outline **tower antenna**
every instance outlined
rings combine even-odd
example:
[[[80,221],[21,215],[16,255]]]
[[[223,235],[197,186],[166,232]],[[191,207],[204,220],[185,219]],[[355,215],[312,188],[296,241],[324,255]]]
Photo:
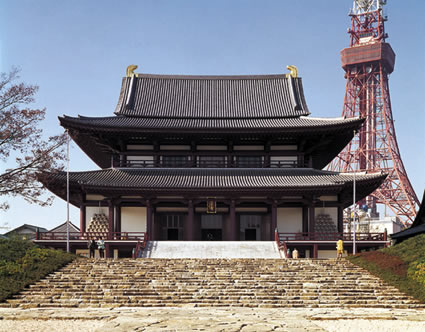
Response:
[[[338,156],[328,166],[329,170],[340,172],[352,172],[357,171],[376,172],[382,171],[388,173],[388,177],[378,189],[358,204],[367,206],[377,217],[377,205],[382,204],[396,215],[404,225],[408,225],[414,220],[419,202],[410,182],[403,164],[397,142],[391,105],[388,81],[388,75],[394,71],[395,54],[390,45],[386,42],[385,23],[386,19],[383,15],[383,7],[387,1],[379,0],[354,0],[353,7],[349,15],[351,19],[351,26],[348,31],[350,38],[350,46],[341,51],[341,60],[347,82],[342,115],[348,118],[359,116],[366,119],[359,132]]]

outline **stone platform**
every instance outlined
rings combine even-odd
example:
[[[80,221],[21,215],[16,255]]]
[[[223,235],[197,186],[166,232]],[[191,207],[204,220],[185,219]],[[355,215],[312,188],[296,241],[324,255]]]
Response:
[[[246,258],[257,259],[261,258],[268,259],[279,259],[281,256],[275,241],[185,241],[183,246],[181,241],[149,241],[143,253],[143,258],[158,258],[181,259],[209,259],[216,258],[227,259]]]

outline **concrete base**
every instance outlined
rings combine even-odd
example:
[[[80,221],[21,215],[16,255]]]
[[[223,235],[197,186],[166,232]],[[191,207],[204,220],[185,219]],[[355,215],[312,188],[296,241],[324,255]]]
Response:
[[[281,257],[275,241],[183,241],[149,241],[143,253],[142,257],[147,258],[199,258],[203,259],[216,258],[222,258],[226,259],[237,258],[253,258],[276,259],[282,258]]]

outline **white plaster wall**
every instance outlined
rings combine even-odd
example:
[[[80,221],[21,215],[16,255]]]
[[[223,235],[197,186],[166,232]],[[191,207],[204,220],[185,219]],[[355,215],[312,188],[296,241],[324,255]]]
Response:
[[[99,208],[99,207],[86,206],[86,226],[87,228],[91,219],[94,214],[99,214],[99,213],[105,214],[108,218],[109,216],[109,208],[104,206]],[[100,209],[100,212],[99,211]]]
[[[227,146],[225,145],[198,145],[197,148],[197,150],[204,151],[225,151],[227,150]]]
[[[327,214],[332,218],[333,222],[337,228],[338,213],[338,209],[335,207],[322,207],[320,208],[315,208],[315,217],[316,217],[321,214]]]
[[[311,258],[310,255],[310,251],[311,250],[307,249],[305,251],[305,258]]]
[[[146,207],[121,207],[121,232],[146,232]]]
[[[216,211],[218,212],[216,213],[227,213],[229,212],[229,208],[223,207],[217,207]],[[195,210],[195,212],[200,213],[206,213],[207,210],[206,207],[196,207]]]
[[[188,208],[184,207],[157,207],[156,210],[156,212],[187,212],[188,210]]]
[[[318,198],[322,201],[328,201],[337,202],[338,200],[338,196],[336,195],[328,195],[326,196],[321,196]]]
[[[153,145],[127,145],[127,150],[152,150],[154,149]]]
[[[302,232],[302,208],[277,208],[277,226],[279,232],[290,233]]]
[[[160,150],[184,150],[189,151],[191,149],[190,145],[160,145]]]
[[[237,213],[242,212],[263,212],[261,213],[267,212],[267,208],[257,207],[237,207],[239,208],[235,208],[235,210]]]
[[[297,161],[298,159],[298,157],[296,156],[271,156],[270,159],[272,161]]]
[[[337,252],[336,254],[336,249],[334,250],[318,250],[318,258],[321,259],[336,258]],[[336,245],[335,246],[336,248]]]
[[[102,195],[92,194],[87,194],[86,196],[86,200],[95,200],[97,201],[102,200],[106,197]]]
[[[298,149],[297,145],[273,145],[269,148],[272,150],[296,150]]]
[[[260,145],[235,145],[233,148],[233,150],[238,151],[259,151],[264,150],[264,146]]]
[[[127,155],[127,160],[130,161],[153,161],[154,159],[154,157],[152,156],[135,156],[129,155],[128,157]]]

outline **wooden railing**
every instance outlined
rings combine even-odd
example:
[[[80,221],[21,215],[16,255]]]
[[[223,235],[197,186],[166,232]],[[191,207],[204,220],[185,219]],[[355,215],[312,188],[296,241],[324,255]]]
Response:
[[[212,161],[202,160],[190,161],[192,160],[171,162],[172,161],[162,161],[156,162],[152,160],[139,160],[117,161],[115,159],[113,163],[114,167],[133,168],[153,168],[168,167],[175,168],[192,168],[196,167],[201,168],[287,168],[308,167],[304,163],[296,161],[272,161],[268,162],[264,161],[246,161],[240,160],[231,162],[226,160],[220,161]]]
[[[102,238],[103,240],[114,241],[126,240],[129,241],[139,241],[144,244],[145,244],[147,240],[147,236],[146,232],[114,232],[110,233],[106,232],[88,232],[84,233],[78,232],[69,232],[69,240],[98,240]],[[36,240],[59,240],[57,241],[67,240],[67,232],[38,232],[36,235]]]
[[[277,244],[277,246],[279,250],[283,251],[285,258],[288,258],[288,255],[286,242],[280,240],[279,234],[277,228],[275,231],[275,240]]]
[[[289,241],[338,241],[340,238],[344,241],[353,241],[353,233],[318,233],[300,232],[298,233],[277,233],[278,238],[280,243],[285,243]],[[356,233],[356,241],[362,242],[363,241],[387,241],[386,233]]]

